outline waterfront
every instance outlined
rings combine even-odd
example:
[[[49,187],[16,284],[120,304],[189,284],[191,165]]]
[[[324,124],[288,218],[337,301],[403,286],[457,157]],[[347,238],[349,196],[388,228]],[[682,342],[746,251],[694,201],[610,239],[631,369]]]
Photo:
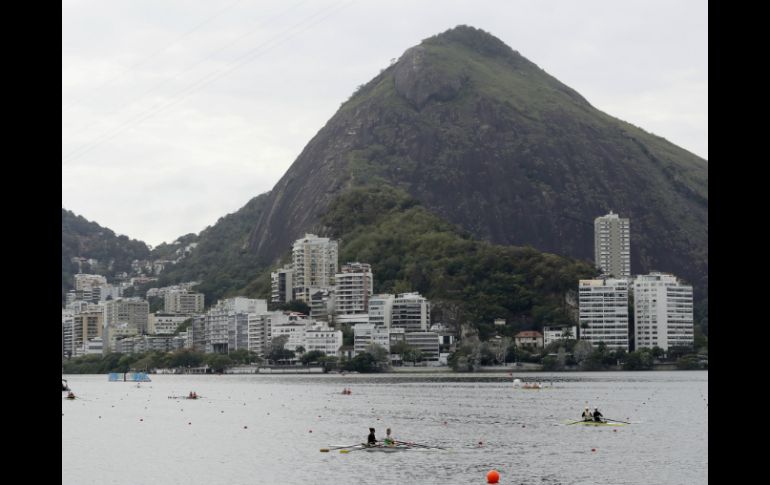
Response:
[[[708,372],[687,372],[523,373],[513,377],[547,384],[543,390],[513,389],[510,376],[497,374],[266,375],[153,375],[151,383],[108,382],[107,375],[64,375],[80,400],[62,400],[62,484],[283,484],[484,483],[487,470],[498,469],[503,484],[708,484]],[[318,450],[332,444],[349,444],[364,441],[371,425],[381,440],[389,426],[397,439],[447,447],[448,451],[386,453],[322,453]],[[616,428],[595,428],[563,424],[577,418],[586,402],[599,407],[606,417],[638,423]],[[204,399],[194,400],[168,399],[195,391]],[[345,387],[353,389],[351,396],[339,393]]]

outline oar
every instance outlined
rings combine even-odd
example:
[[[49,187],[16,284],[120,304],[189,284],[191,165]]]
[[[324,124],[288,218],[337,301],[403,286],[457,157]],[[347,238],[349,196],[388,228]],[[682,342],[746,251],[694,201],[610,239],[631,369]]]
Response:
[[[440,447],[436,446],[432,446],[416,443],[406,442],[395,440],[394,439],[394,443],[399,444],[407,445],[409,446],[413,446],[431,449],[439,449],[444,450],[445,448]]]
[[[631,424],[633,423],[622,421],[616,420],[604,417],[606,418],[603,418],[607,421],[609,421],[621,423],[627,424]]]
[[[373,447],[379,447],[383,446],[380,444],[372,445],[360,444],[362,445],[357,445],[355,446],[360,446],[359,448],[355,448],[355,447],[351,449],[350,448],[340,449],[339,452],[343,454],[345,454],[349,453],[353,451],[358,451]]]
[[[323,452],[328,452],[331,450],[335,450],[349,448],[357,446],[360,446],[360,444],[352,444],[354,445],[340,446],[332,446],[325,448],[321,448],[320,451]]]
[[[577,420],[579,421],[575,421],[570,423],[565,423],[568,425],[570,425],[580,423],[584,421],[585,420]]]

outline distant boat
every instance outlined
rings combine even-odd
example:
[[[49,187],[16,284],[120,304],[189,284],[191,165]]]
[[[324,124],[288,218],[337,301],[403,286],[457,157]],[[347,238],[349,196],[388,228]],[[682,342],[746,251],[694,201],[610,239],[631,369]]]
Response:
[[[109,373],[109,382],[152,382],[146,372],[127,372],[122,374],[118,373]]]

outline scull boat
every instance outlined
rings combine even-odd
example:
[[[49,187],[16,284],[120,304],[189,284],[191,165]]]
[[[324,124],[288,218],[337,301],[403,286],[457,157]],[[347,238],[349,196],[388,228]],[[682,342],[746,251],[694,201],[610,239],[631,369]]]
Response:
[[[573,422],[565,423],[570,425],[575,424],[587,426],[623,426],[627,423],[613,422],[607,422],[585,421],[576,421],[578,422]]]

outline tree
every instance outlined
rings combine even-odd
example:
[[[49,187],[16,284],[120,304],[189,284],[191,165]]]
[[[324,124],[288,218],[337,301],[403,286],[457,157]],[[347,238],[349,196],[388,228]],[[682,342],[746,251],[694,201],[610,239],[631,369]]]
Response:
[[[306,366],[312,363],[322,362],[321,361],[327,355],[323,352],[318,350],[315,350],[308,352],[301,356],[300,361]]]
[[[272,339],[271,344],[271,349],[268,358],[275,363],[291,359],[295,357],[295,352],[285,348],[286,343],[288,342],[289,336],[287,335],[282,335]]]
[[[389,351],[379,344],[371,343],[365,347],[365,353],[372,355],[378,364],[387,365],[389,364]]]
[[[360,353],[345,364],[344,369],[348,371],[354,371],[362,373],[368,373],[377,372],[380,370],[373,355],[367,352]]]
[[[209,367],[216,373],[223,373],[226,368],[230,367],[235,364],[232,359],[228,356],[223,354],[207,354],[204,360]]]
[[[422,361],[424,357],[422,351],[418,349],[414,348],[410,348],[410,349],[406,351],[403,355],[403,359],[412,363],[415,364]]]
[[[593,351],[593,347],[590,342],[583,340],[579,340],[575,345],[573,352],[574,357],[578,364],[582,363]]]
[[[297,354],[301,354],[305,353],[305,349],[304,346],[300,345],[295,348],[295,351]]]

